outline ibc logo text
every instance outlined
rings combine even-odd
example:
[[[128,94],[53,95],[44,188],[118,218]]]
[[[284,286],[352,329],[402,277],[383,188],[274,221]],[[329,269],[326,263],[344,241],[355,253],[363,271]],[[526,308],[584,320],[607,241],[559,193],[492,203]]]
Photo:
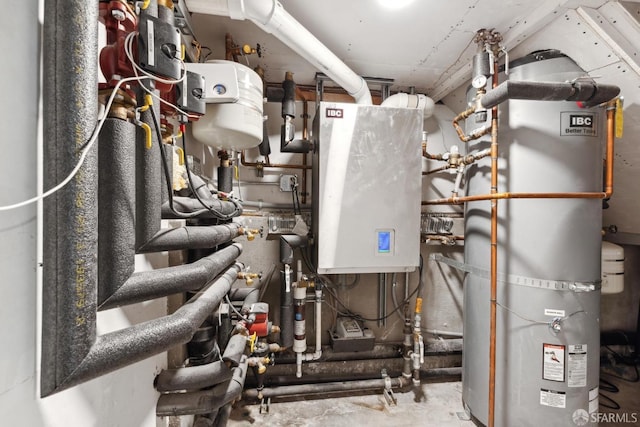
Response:
[[[329,118],[343,118],[343,109],[333,108],[327,108],[326,111],[326,117]]]
[[[593,116],[591,115],[570,115],[570,127],[588,128],[592,128],[593,126]]]

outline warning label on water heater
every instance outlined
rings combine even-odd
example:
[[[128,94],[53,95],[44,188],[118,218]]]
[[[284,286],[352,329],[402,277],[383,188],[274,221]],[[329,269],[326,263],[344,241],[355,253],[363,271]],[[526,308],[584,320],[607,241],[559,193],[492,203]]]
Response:
[[[553,407],[560,408],[566,408],[566,393],[561,391],[557,391],[545,389],[540,389],[540,405]]]
[[[544,343],[543,346],[543,379],[553,381],[564,382],[565,378],[565,345],[548,344]]]
[[[597,136],[597,114],[593,113],[573,112],[560,112],[560,136]]]
[[[587,344],[578,344],[576,345],[569,345],[568,352],[568,387],[585,387],[587,384]]]

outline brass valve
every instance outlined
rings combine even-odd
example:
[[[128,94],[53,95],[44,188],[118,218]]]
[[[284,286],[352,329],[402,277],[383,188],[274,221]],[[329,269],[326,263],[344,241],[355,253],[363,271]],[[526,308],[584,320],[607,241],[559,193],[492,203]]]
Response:
[[[246,236],[248,241],[252,241],[254,240],[256,235],[259,234],[261,237],[264,230],[260,229],[254,229],[242,228],[238,231],[241,233],[238,233]]]
[[[249,286],[253,284],[254,280],[255,279],[260,277],[258,273],[253,273],[239,272],[237,276],[238,280],[246,280],[246,285]]]

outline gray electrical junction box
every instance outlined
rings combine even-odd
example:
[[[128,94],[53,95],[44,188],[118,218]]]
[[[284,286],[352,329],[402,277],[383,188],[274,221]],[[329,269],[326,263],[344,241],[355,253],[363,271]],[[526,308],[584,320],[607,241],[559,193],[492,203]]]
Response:
[[[314,121],[313,190],[314,205],[313,217],[314,263],[319,274],[396,272],[413,271],[419,264],[421,199],[421,141],[423,118],[423,110],[402,108],[321,102]]]

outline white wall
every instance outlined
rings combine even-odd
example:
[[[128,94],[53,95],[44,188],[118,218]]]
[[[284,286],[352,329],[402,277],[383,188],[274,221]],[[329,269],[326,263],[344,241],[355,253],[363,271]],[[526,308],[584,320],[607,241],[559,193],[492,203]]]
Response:
[[[39,342],[38,311],[40,307],[38,287],[37,244],[38,237],[36,204],[12,211],[0,212],[0,316],[0,424],[15,427],[62,426],[66,427],[109,426],[156,426],[155,407],[157,396],[152,384],[155,374],[166,365],[166,355],[162,354],[114,373],[44,399],[38,397],[39,366],[38,353]],[[0,146],[0,206],[32,197],[37,191],[38,100],[40,93],[38,71],[41,22],[38,1],[15,2],[0,18],[4,45],[13,47],[3,64],[0,82],[0,125],[3,130]],[[101,333],[167,313],[165,300],[160,300],[122,310],[112,310],[99,316],[98,328]]]

